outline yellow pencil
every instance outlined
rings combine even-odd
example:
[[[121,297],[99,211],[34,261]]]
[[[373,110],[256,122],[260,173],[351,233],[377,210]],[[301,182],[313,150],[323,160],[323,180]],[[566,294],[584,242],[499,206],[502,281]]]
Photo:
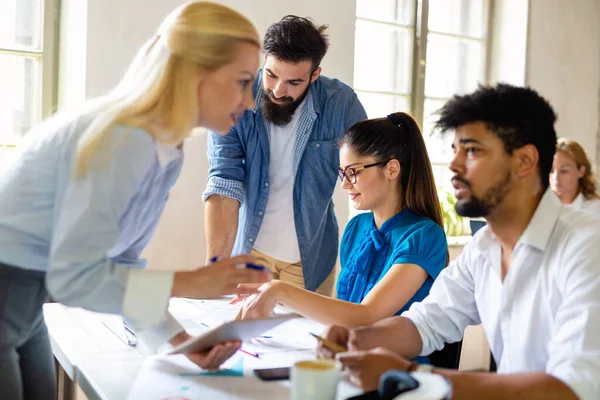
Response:
[[[309,333],[314,337],[318,340],[318,341],[322,343],[324,347],[332,351],[337,353],[342,352],[346,352],[347,348],[330,341],[320,336],[313,333]]]

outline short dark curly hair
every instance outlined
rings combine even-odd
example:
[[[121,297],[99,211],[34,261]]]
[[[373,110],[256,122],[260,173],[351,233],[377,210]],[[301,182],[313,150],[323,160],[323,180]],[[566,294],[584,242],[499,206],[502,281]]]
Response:
[[[291,15],[287,15],[278,22],[270,26],[265,34],[263,46],[265,52],[267,56],[273,56],[282,61],[294,63],[310,60],[312,63],[313,71],[318,68],[327,51],[329,46],[328,37],[324,33],[328,26],[324,25],[316,26],[307,18]]]
[[[474,122],[484,122],[489,130],[496,134],[503,143],[507,153],[511,155],[514,150],[531,143],[537,148],[539,155],[538,168],[544,189],[548,188],[551,169],[556,148],[557,136],[554,126],[557,116],[549,102],[531,88],[519,87],[502,83],[495,86],[486,86],[480,85],[477,90],[470,94],[453,96],[437,113],[439,117],[435,125],[436,129],[442,132],[455,129],[463,125]]]

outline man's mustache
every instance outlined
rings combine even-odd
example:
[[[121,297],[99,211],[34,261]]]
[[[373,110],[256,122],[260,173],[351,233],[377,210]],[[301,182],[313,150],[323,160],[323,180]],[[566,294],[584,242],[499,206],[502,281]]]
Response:
[[[294,101],[294,99],[293,98],[288,96],[284,96],[280,98],[277,98],[271,90],[266,90],[267,95],[272,99],[282,102],[290,103]]]
[[[471,189],[470,184],[468,181],[460,177],[456,176],[455,175],[452,179],[451,177],[451,183],[454,184],[459,183],[463,185],[470,190]]]

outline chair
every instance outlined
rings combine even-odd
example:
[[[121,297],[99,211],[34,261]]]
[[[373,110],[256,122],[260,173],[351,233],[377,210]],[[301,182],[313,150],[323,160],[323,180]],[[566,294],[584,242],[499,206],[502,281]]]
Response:
[[[460,357],[462,346],[462,340],[455,343],[450,344],[446,343],[444,348],[438,351],[435,351],[429,355],[430,363],[434,366],[440,368],[454,369],[458,369],[459,365]]]

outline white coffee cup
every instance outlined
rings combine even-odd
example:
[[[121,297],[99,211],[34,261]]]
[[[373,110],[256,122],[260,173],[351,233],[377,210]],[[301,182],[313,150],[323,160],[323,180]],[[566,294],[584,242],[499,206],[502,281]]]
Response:
[[[308,360],[296,362],[291,369],[291,400],[334,400],[336,396],[337,386],[339,378],[340,370],[339,364],[333,360],[324,359]]]

